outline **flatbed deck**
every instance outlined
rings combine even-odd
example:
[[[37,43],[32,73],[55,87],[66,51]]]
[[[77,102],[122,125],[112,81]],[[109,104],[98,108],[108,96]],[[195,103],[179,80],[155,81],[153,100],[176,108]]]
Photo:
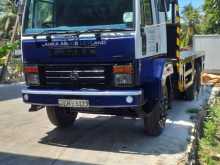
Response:
[[[202,51],[196,52],[192,50],[188,50],[186,51],[181,51],[180,54],[180,60],[185,60],[194,58],[192,59],[194,59],[198,58],[203,57],[205,56],[205,52]]]

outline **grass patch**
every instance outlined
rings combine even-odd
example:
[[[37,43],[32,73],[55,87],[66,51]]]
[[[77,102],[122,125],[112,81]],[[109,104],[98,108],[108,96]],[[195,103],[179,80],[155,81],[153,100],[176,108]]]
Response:
[[[199,109],[193,108],[186,110],[187,113],[193,114],[197,114],[199,111]]]
[[[205,122],[203,128],[204,133],[203,137],[199,140],[199,147],[198,152],[199,160],[200,164],[205,165],[219,165],[220,163],[220,105],[218,104],[213,107],[208,109],[208,118]]]

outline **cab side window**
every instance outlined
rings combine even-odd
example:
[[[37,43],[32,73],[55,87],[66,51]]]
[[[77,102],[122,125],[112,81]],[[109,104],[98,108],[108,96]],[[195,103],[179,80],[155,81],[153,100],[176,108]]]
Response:
[[[142,54],[145,55],[146,55],[146,48],[147,50],[146,43],[146,34],[144,32],[144,27],[148,25],[152,25],[153,24],[152,13],[151,4],[151,0],[142,0],[139,2],[141,2],[140,7],[141,5],[141,29],[142,33],[141,31],[142,48]]]
[[[152,0],[141,0],[141,25],[151,25],[153,23],[152,16],[151,1]]]

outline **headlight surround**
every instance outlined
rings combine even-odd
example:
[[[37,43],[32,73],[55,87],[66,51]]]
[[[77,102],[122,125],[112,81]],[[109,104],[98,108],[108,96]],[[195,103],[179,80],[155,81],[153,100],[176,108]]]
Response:
[[[37,86],[40,85],[39,76],[38,74],[28,73],[30,74],[25,74],[26,78],[26,81],[27,85],[33,86]]]
[[[114,80],[114,85],[117,87],[124,87],[131,86],[133,85],[134,77],[134,70],[132,64],[127,64],[129,65],[117,65],[113,66]]]

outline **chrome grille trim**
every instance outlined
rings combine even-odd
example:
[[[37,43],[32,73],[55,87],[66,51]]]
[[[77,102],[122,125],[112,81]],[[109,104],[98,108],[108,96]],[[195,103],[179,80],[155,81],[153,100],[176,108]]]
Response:
[[[66,73],[64,72],[69,73],[70,73],[74,71],[74,72],[79,73],[104,73],[104,70],[82,70],[84,71],[80,70],[75,70],[71,71],[44,71],[47,73],[51,73],[55,72],[56,73]]]
[[[42,85],[49,87],[59,86],[68,87],[66,86],[73,87],[79,87],[83,88],[92,87],[110,86],[112,81],[112,66],[111,64],[101,65],[97,65],[93,64],[93,65],[88,64],[80,65],[65,65],[59,64],[61,65],[42,65],[41,70],[42,70],[41,79]]]
[[[105,79],[105,77],[77,77],[80,79]],[[51,79],[49,78],[54,79],[70,79],[70,77],[51,77],[53,76],[49,77],[51,76],[46,76],[46,78]]]

